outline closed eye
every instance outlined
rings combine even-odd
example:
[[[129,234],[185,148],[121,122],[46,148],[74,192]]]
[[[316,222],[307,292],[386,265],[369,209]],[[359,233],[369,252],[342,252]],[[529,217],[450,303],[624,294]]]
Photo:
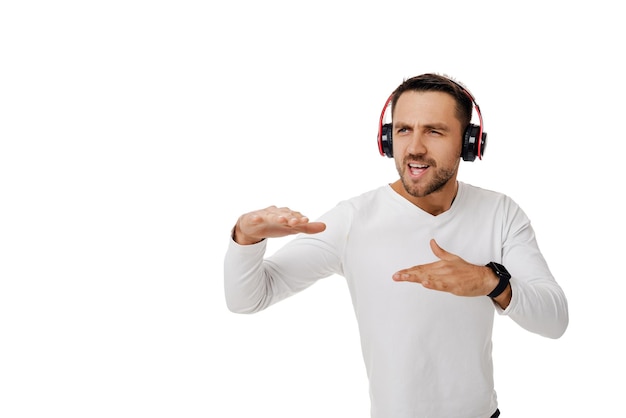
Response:
[[[432,124],[424,126],[424,132],[430,135],[435,136],[445,136],[449,131],[448,127],[442,124]]]

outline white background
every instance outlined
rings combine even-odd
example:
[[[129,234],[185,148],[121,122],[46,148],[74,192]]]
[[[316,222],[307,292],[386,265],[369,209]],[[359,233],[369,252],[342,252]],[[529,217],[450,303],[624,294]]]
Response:
[[[624,386],[624,209],[623,198],[625,32],[618,1],[443,2],[400,1],[374,2],[321,1],[309,3],[247,0],[227,2],[126,0],[122,1],[4,1],[0,7],[0,417],[367,417],[369,399],[354,317],[343,278],[332,277],[256,316],[230,314],[224,303],[222,265],[231,227],[242,212],[272,205],[289,206],[315,218],[340,201],[396,179],[393,161],[379,156],[376,143],[378,117],[388,95],[404,78],[430,71],[449,74],[469,87],[481,108],[490,141],[483,160],[461,165],[460,180],[511,195],[533,220],[540,246],[570,302],[570,328],[560,340],[547,340],[524,331],[507,318],[496,318],[494,349],[497,388],[504,417],[620,416]]]

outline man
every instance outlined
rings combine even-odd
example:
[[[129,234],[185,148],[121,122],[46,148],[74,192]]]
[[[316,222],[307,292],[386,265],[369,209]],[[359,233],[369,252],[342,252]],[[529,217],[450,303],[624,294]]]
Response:
[[[370,384],[371,416],[378,418],[440,417],[469,418],[499,417],[499,413],[493,378],[492,335],[494,312],[505,315],[530,332],[558,339],[568,326],[567,301],[538,248],[529,219],[513,200],[505,195],[456,181],[461,158],[470,161],[482,156],[487,139],[481,125],[471,124],[473,105],[480,117],[480,110],[469,91],[450,78],[434,74],[424,74],[404,81],[390,97],[393,124],[382,124],[387,103],[380,118],[379,151],[395,159],[399,180],[338,204],[315,222],[288,208],[271,207],[242,215],[235,225],[225,260],[225,292],[229,310],[242,313],[256,312],[304,289],[319,279],[335,274],[346,277],[359,327],[363,354]],[[296,238],[264,260],[267,238],[297,234]]]

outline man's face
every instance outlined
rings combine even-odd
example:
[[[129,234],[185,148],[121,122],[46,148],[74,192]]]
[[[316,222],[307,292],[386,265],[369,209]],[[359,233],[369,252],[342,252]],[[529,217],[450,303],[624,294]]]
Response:
[[[407,193],[414,197],[424,197],[434,192],[441,190],[447,185],[455,186],[462,145],[462,130],[460,121],[456,118],[456,103],[453,97],[446,93],[429,91],[425,92],[408,91],[401,94],[393,110],[393,154],[401,181]]]

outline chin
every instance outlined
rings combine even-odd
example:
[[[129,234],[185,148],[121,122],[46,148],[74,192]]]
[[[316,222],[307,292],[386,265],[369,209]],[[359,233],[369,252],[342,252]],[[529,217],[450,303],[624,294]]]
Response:
[[[415,180],[406,180],[404,177],[402,180],[402,184],[406,192],[410,195],[417,198],[422,198],[430,195],[434,193],[442,192],[444,188],[448,183],[451,179],[441,180],[439,181],[421,182],[421,184],[415,184]]]

